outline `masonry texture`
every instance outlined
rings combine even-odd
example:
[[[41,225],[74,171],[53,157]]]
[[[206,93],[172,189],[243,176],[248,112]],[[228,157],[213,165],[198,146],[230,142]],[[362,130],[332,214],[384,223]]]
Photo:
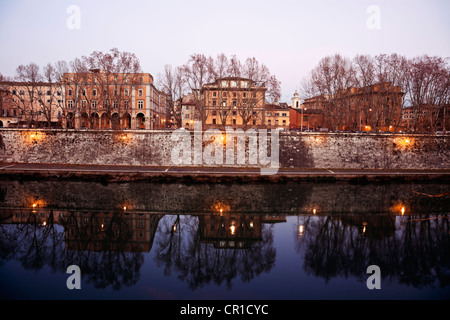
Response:
[[[450,149],[449,135],[415,135],[352,133],[315,133],[281,132],[279,136],[279,159],[281,168],[378,169],[450,169],[449,162]],[[171,131],[128,131],[48,130],[0,129],[0,163],[35,163],[116,165],[175,166],[171,156],[174,148],[179,142],[173,140]],[[248,160],[249,151],[247,146],[245,164],[238,164],[236,159],[233,164],[226,164],[226,152],[224,146],[223,157],[223,164],[210,164],[210,166],[228,166],[239,167],[248,166],[259,167],[260,163],[249,165]],[[268,133],[268,153],[271,148],[271,135]],[[207,149],[208,141],[203,141],[203,150]],[[191,142],[194,141],[194,133],[190,132]],[[192,142],[192,159],[195,149]],[[192,161],[191,165],[198,165]],[[202,165],[206,165],[204,160]]]

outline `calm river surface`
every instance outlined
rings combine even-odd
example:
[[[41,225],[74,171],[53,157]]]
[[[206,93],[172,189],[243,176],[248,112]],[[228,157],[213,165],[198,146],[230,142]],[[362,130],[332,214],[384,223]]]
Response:
[[[228,184],[129,183],[107,184],[89,182],[45,181],[0,181],[0,298],[5,299],[148,299],[152,300],[211,299],[287,299],[450,299],[450,200],[448,184],[366,184],[357,185],[336,183]],[[66,283],[71,274],[66,272],[71,264],[80,267],[81,290],[69,290]],[[381,289],[368,289],[366,280],[373,275],[366,270],[371,265],[379,266]]]

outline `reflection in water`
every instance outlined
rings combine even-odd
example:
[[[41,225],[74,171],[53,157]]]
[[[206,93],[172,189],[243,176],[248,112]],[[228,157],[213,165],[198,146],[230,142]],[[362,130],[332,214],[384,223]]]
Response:
[[[243,282],[247,282],[261,273],[270,271],[275,262],[275,251],[273,247],[273,235],[269,226],[263,225],[264,221],[261,216],[254,216],[246,217],[242,215],[223,214],[221,215],[186,216],[170,216],[161,221],[155,246],[155,259],[158,265],[163,267],[166,275],[176,272],[178,278],[188,283],[189,288],[195,289],[211,282],[218,285],[226,283],[227,287],[231,287],[231,281],[238,276]],[[171,228],[174,224],[178,225],[176,231]]]
[[[408,185],[387,186],[383,185],[358,186],[334,184],[237,185],[121,184],[107,186],[87,183],[28,182],[22,183],[0,183],[0,261],[19,261],[25,270],[40,270],[46,266],[59,273],[65,273],[67,266],[74,264],[83,269],[83,278],[97,288],[119,289],[137,284],[146,263],[145,256],[151,253],[156,266],[162,269],[167,277],[175,277],[194,290],[211,284],[233,288],[233,282],[249,283],[263,273],[270,274],[277,264],[282,263],[277,257],[287,242],[277,245],[277,238],[293,237],[295,241],[296,262],[300,257],[303,271],[328,282],[332,279],[354,277],[364,282],[367,276],[361,266],[378,265],[386,279],[418,288],[433,287],[448,287],[450,283],[449,197],[428,197],[413,193]],[[276,234],[276,227],[288,223],[296,218],[295,234]],[[434,194],[444,193],[445,185],[424,185],[422,191]]]
[[[393,280],[418,288],[434,285],[441,287],[450,286],[450,243],[448,214],[440,215],[413,215],[407,216],[375,215],[317,216],[302,217],[303,233],[298,239],[296,249],[304,258],[304,269],[309,273],[327,280],[337,277],[358,276],[365,280],[366,276],[361,273],[361,266],[378,265],[383,271],[383,276],[388,279]]]

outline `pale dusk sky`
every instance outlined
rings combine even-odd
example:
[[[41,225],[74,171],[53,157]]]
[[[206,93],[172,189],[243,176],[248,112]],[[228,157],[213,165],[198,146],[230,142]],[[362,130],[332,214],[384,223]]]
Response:
[[[358,54],[368,54],[372,55],[396,53],[411,57],[426,54],[450,58],[450,0],[417,1],[341,0],[303,1],[295,0],[261,1],[245,0],[210,1],[168,0],[163,1],[119,0],[114,1],[54,0],[24,1],[0,0],[0,73],[7,76],[14,76],[17,66],[33,62],[42,67],[49,62],[53,63],[59,60],[69,61],[95,51],[108,51],[112,48],[135,53],[140,60],[143,71],[151,74],[156,78],[166,64],[177,66],[186,62],[191,54],[200,53],[213,56],[224,53],[230,56],[235,53],[242,61],[249,57],[255,57],[269,68],[281,82],[282,92],[281,102],[289,102],[294,90],[299,87],[302,80],[321,58],[338,53],[351,58]]]

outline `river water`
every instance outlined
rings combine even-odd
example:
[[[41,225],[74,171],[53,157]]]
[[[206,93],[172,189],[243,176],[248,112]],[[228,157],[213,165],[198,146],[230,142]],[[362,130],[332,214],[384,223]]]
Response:
[[[105,183],[70,181],[1,181],[0,186],[0,291],[1,299],[145,299],[154,300],[211,299],[282,300],[319,299],[450,299],[450,199],[448,184],[358,184],[336,183],[230,184],[192,183]],[[80,289],[69,289],[73,273],[66,270],[70,265],[79,267]],[[376,273],[368,266],[376,266]]]

